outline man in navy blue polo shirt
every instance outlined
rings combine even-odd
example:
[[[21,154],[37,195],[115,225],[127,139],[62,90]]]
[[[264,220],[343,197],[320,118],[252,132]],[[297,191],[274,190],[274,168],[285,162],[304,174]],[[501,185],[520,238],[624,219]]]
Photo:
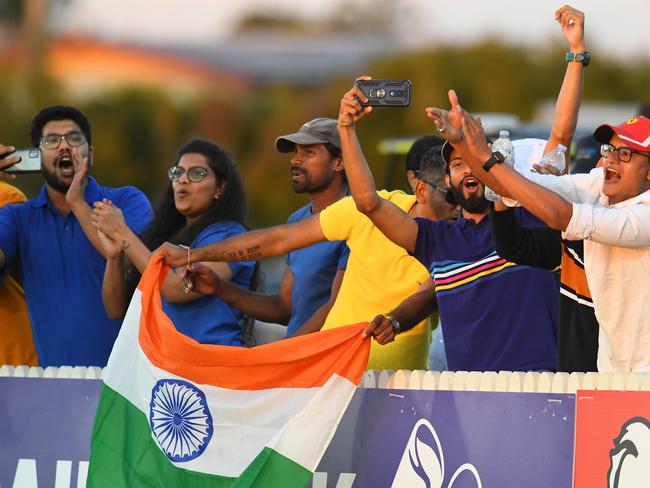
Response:
[[[359,105],[364,96],[356,87],[346,93],[342,101],[338,123],[349,186],[358,209],[369,217],[388,238],[408,251],[430,270],[435,286],[435,295],[422,292],[412,296],[397,307],[382,317],[374,319],[366,332],[383,344],[393,340],[397,332],[408,328],[419,320],[431,301],[437,299],[444,336],[449,369],[474,371],[499,370],[523,371],[530,370],[554,370],[556,366],[556,331],[558,319],[559,295],[557,284],[549,271],[520,266],[502,259],[494,250],[488,212],[488,203],[484,196],[484,187],[464,163],[457,152],[447,145],[443,151],[448,167],[447,183],[463,212],[453,222],[414,218],[377,194],[372,175],[362,153],[354,124],[373,109]],[[533,216],[521,217],[526,224],[533,223]]]
[[[23,284],[35,344],[40,366],[105,366],[121,322],[108,319],[102,303],[101,290],[105,261],[97,234],[89,219],[93,202],[108,199],[121,209],[129,226],[136,232],[141,232],[152,216],[151,206],[143,193],[133,187],[109,188],[100,186],[88,173],[92,163],[93,150],[89,122],[83,113],[72,107],[58,105],[44,108],[33,118],[31,132],[32,145],[41,149],[44,184],[38,196],[24,203],[3,207],[0,211],[0,272],[4,276],[9,268],[15,269]],[[9,159],[0,166],[0,177],[8,177],[2,170],[17,161]],[[5,154],[14,148],[5,148]]]

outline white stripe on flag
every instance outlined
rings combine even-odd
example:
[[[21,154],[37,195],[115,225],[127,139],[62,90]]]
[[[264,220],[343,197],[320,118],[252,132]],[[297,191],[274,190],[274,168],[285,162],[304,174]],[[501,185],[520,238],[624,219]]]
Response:
[[[196,385],[205,395],[213,419],[214,433],[203,454],[192,460],[174,464],[181,468],[211,474],[237,477],[265,446],[270,447],[308,469],[314,471],[343,413],[332,405],[348,402],[356,389],[355,385],[345,378],[335,375],[321,388],[277,388],[265,390],[235,390],[206,385]],[[123,396],[146,416],[148,422],[152,390],[159,379],[177,379],[186,380],[157,367],[148,360],[139,346],[138,337],[141,291],[136,291],[104,375],[104,381],[109,387]]]

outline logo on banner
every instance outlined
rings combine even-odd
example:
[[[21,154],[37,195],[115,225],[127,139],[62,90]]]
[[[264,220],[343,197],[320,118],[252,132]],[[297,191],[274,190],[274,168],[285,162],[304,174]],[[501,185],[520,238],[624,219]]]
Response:
[[[392,488],[442,488],[445,477],[445,466],[444,455],[441,443],[436,431],[428,420],[420,419],[414,427],[410,436],[393,480]],[[480,477],[475,467],[469,463],[465,463],[456,469],[446,488],[453,488],[454,483],[462,473],[470,473],[474,480],[477,488],[482,488]]]
[[[610,452],[610,468],[608,472],[608,488],[633,488],[646,486],[650,477],[650,422],[644,417],[634,417],[624,423],[618,436],[614,441],[614,447]]]
[[[170,380],[164,379],[158,381],[152,390],[152,395],[150,405],[150,423],[153,434],[163,451],[172,462],[185,462],[196,458],[202,454],[207,446],[213,434],[213,425],[211,416],[204,393],[191,383],[181,380]]]

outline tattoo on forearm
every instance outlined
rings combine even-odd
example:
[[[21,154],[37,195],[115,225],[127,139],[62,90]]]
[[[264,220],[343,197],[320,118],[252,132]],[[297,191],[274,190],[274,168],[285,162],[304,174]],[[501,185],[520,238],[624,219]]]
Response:
[[[255,260],[262,257],[262,245],[254,245],[256,246],[249,247],[245,249],[240,249],[228,252],[227,254],[229,261],[244,261]]]
[[[250,260],[258,259],[262,256],[262,252],[261,251],[262,247],[261,245],[257,245],[252,247],[247,248],[247,253],[249,261]]]
[[[130,245],[126,240],[123,240],[121,244],[121,249],[124,251],[126,251]]]

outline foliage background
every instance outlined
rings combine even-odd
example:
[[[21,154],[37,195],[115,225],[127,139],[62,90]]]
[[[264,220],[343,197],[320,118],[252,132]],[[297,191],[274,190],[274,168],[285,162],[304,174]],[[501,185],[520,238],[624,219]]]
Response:
[[[507,45],[496,40],[486,40],[476,44],[462,47],[440,45],[378,58],[364,69],[338,78],[318,80],[309,86],[299,86],[286,83],[256,84],[243,96],[207,92],[192,100],[173,98],[165,92],[125,87],[90,99],[64,95],[65,91],[39,69],[37,63],[19,69],[0,64],[0,143],[29,146],[28,129],[31,118],[42,106],[55,103],[70,103],[85,111],[92,122],[95,153],[94,175],[104,184],[114,186],[131,184],[141,188],[153,199],[165,183],[165,170],[173,163],[177,148],[190,137],[201,136],[215,140],[235,155],[246,182],[250,203],[250,223],[255,227],[281,223],[297,207],[306,201],[306,196],[292,194],[289,183],[288,156],[274,152],[275,137],[297,130],[303,122],[316,117],[337,115],[339,99],[357,76],[367,73],[376,78],[412,79],[413,97],[411,108],[377,110],[360,124],[359,131],[365,152],[379,182],[383,181],[388,160],[377,152],[377,143],[388,136],[429,133],[433,128],[424,114],[424,106],[445,105],[447,89],[456,88],[464,107],[474,112],[512,112],[524,120],[530,119],[539,103],[556,97],[564,72],[564,47],[559,44],[540,49]],[[587,70],[584,97],[585,101],[647,102],[650,83],[650,61],[632,63],[604,58],[595,53]],[[16,184],[31,196],[37,192],[42,180],[39,175],[20,177]],[[20,3],[8,2],[0,10],[0,20],[10,22],[21,17]]]

